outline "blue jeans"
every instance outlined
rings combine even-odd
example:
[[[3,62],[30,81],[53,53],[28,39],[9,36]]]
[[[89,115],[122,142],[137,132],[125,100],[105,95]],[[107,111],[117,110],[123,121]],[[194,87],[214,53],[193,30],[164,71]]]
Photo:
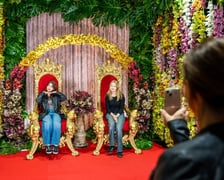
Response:
[[[123,151],[123,147],[122,140],[123,132],[122,132],[125,120],[124,113],[123,113],[118,117],[117,122],[116,124],[113,118],[110,114],[108,114],[107,112],[106,117],[108,123],[109,133],[109,138],[110,146],[114,146],[115,144],[114,136],[114,132],[116,129],[117,143],[117,152],[121,152]]]
[[[61,134],[61,118],[59,114],[55,113],[56,112],[52,109],[48,109],[49,113],[42,119],[42,130],[43,144],[46,145],[56,145],[56,147],[59,143]]]

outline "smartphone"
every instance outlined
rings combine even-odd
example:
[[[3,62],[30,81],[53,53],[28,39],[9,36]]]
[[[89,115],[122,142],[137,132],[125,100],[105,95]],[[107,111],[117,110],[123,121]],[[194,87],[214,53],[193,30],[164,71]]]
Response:
[[[166,107],[164,107],[168,114],[173,115],[179,108],[180,110],[181,105],[180,98],[180,90],[177,88],[166,88],[165,91],[165,95],[164,106]]]

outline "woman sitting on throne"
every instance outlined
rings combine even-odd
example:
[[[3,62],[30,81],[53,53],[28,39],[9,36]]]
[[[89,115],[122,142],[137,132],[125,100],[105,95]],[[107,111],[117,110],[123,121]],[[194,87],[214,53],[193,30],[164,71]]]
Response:
[[[60,114],[60,108],[61,102],[66,100],[66,96],[60,92],[56,91],[57,87],[55,81],[50,81],[47,86],[45,91],[42,91],[38,96],[36,100],[37,103],[41,105],[41,111],[39,116],[39,120],[42,121],[42,131],[43,143],[46,147],[46,153],[51,155],[52,151],[51,145],[52,147],[53,145],[53,154],[58,154],[58,146],[60,141],[61,131],[61,120],[62,118]]]
[[[107,122],[108,120],[109,136],[109,143],[110,143],[108,151],[110,154],[113,152],[115,143],[114,138],[114,132],[116,129],[117,143],[117,147],[118,157],[123,157],[123,151],[122,136],[122,131],[124,124],[125,120],[124,113],[124,106],[125,100],[124,96],[119,90],[118,85],[118,81],[114,80],[110,83],[109,89],[105,97],[106,111],[107,111],[106,116]]]

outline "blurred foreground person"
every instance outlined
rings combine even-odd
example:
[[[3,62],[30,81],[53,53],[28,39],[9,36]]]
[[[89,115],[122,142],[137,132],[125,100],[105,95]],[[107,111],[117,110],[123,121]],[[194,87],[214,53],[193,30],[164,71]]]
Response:
[[[224,180],[224,38],[219,38],[215,39],[209,38],[187,54],[184,60],[183,70],[184,72],[184,94],[188,102],[189,106],[195,114],[196,117],[199,124],[200,132],[191,140],[189,140],[189,131],[187,127],[187,123],[184,119],[187,110],[183,107],[171,116],[164,110],[160,110],[162,115],[174,141],[175,146],[166,150],[160,157],[157,166],[153,171],[150,178],[152,180]]]

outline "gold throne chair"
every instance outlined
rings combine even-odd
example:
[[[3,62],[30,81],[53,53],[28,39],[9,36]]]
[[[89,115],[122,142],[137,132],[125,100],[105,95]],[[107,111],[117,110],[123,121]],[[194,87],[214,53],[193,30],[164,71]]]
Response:
[[[99,155],[103,144],[109,145],[109,136],[107,122],[105,117],[106,113],[105,96],[108,90],[109,90],[110,81],[117,80],[119,83],[120,90],[122,86],[122,66],[116,66],[109,61],[100,66],[96,66],[97,88],[97,108],[94,114],[93,125],[93,129],[96,134],[96,139],[93,140],[93,142],[97,143],[96,149],[93,151],[93,155]],[[142,152],[141,149],[138,149],[135,143],[134,139],[139,129],[139,125],[137,121],[135,120],[138,116],[138,114],[137,110],[132,110],[131,112],[125,104],[125,110],[128,117],[125,117],[125,121],[123,129],[123,136],[122,141],[124,145],[129,143],[130,141],[130,143],[134,149],[136,154],[140,154]]]
[[[49,59],[44,60],[40,65],[36,64],[33,65],[34,71],[35,85],[35,98],[42,91],[46,89],[47,84],[51,81],[55,81],[56,82],[58,91],[61,91],[62,73],[62,64],[56,65],[52,62],[49,61]],[[62,133],[60,140],[59,147],[63,147],[67,144],[69,149],[72,151],[72,155],[75,156],[79,155],[79,152],[74,149],[72,143],[72,139],[74,135],[77,128],[76,127],[75,121],[76,115],[74,111],[68,111],[65,105],[61,104],[61,109],[65,115],[67,119],[62,119],[61,128],[61,135]],[[28,127],[29,136],[31,137],[32,141],[32,146],[29,152],[30,153],[26,155],[26,159],[32,160],[34,156],[33,156],[39,146],[43,147],[43,140],[41,136],[41,121],[38,121],[39,113],[39,107],[37,103],[35,103],[35,106],[33,111],[29,114],[30,124],[29,129]]]

